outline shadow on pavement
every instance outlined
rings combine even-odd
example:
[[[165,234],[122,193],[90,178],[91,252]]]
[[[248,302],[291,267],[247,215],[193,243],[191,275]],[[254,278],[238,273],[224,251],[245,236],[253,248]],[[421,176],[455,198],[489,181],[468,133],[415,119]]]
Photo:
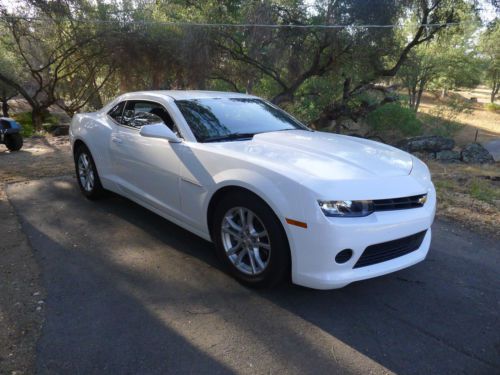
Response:
[[[245,289],[220,270],[212,245],[126,199],[116,196],[95,203],[81,198],[73,181],[66,180],[41,180],[22,187],[12,186],[8,195],[19,214],[43,270],[47,293],[47,321],[39,346],[38,368],[40,372],[104,372],[157,373],[174,372],[213,373],[232,372],[253,373],[286,371],[292,373],[382,373],[388,370],[404,374],[423,373],[492,373],[499,367],[498,278],[498,245],[465,231],[456,232],[448,223],[436,223],[431,253],[425,262],[394,274],[331,291],[317,291],[286,284],[275,289],[258,291]]]

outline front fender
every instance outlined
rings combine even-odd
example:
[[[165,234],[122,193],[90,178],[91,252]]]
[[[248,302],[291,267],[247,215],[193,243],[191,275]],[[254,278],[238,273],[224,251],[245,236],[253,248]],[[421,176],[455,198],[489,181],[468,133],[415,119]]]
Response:
[[[228,187],[238,187],[246,189],[254,193],[267,203],[279,219],[285,231],[288,241],[291,253],[292,269],[296,263],[296,245],[294,239],[294,232],[308,230],[287,224],[286,218],[303,222],[307,222],[305,215],[306,211],[304,205],[308,203],[303,198],[307,196],[305,189],[302,185],[288,178],[277,173],[271,174],[265,170],[266,174],[244,169],[228,169],[214,176],[214,181],[213,190],[208,194],[204,206],[204,212],[208,212],[208,207],[213,196],[222,189]],[[208,223],[206,223],[207,229],[208,231]]]
[[[240,187],[249,190],[258,196],[268,204],[284,224],[286,217],[298,220],[304,219],[304,210],[302,205],[302,201],[297,199],[301,196],[301,186],[293,181],[276,174],[272,176],[246,169],[228,169],[217,174],[213,177],[214,183],[213,188],[204,204],[204,210],[207,211],[210,200],[220,189],[231,186]]]

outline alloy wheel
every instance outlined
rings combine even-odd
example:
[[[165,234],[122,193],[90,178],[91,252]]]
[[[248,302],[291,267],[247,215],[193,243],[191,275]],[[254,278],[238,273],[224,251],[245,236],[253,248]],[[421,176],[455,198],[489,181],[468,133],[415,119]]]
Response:
[[[233,207],[224,215],[221,228],[222,243],[227,257],[236,268],[241,272],[251,275],[257,275],[263,272],[267,267],[269,263],[271,254],[271,247],[269,234],[263,223],[255,213],[249,209],[244,207]]]
[[[86,153],[82,152],[78,159],[78,175],[81,185],[86,192],[91,192],[94,187],[95,178],[92,164],[89,157]]]

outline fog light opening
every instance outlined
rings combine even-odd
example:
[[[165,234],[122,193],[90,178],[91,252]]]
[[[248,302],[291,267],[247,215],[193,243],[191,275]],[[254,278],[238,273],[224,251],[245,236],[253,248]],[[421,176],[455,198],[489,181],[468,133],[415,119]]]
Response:
[[[335,258],[336,263],[341,264],[348,262],[351,258],[353,254],[353,251],[350,249],[344,249],[337,254]]]

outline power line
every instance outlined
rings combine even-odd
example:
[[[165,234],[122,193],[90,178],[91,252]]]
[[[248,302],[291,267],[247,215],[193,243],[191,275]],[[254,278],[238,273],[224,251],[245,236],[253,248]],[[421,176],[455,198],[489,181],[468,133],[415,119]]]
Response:
[[[143,25],[164,25],[169,26],[192,27],[230,28],[287,28],[310,29],[356,29],[379,28],[399,28],[407,26],[400,24],[374,24],[356,25],[334,24],[319,24],[315,25],[311,24],[306,25],[300,24],[266,24],[244,23],[239,24],[233,23],[215,23],[193,22],[156,21],[136,20],[120,20],[76,19],[67,19],[67,21],[82,23],[105,24],[120,24]],[[447,22],[445,23],[431,23],[421,24],[415,23],[414,26],[430,28],[456,26],[464,23],[462,22]],[[33,21],[43,21],[45,22],[49,19],[37,17],[30,17],[3,15],[0,18],[16,20]]]

